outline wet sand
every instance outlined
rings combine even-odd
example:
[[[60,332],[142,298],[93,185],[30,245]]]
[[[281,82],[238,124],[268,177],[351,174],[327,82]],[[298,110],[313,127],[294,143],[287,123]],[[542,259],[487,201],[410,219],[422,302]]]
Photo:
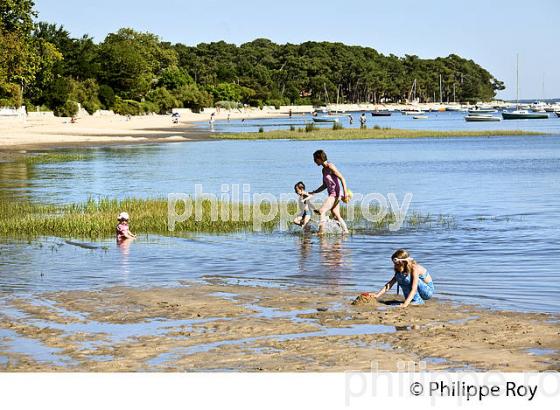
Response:
[[[369,371],[373,366],[382,370],[509,371],[560,371],[560,318],[556,315],[502,312],[432,300],[423,306],[404,309],[391,305],[399,299],[394,294],[381,301],[352,306],[353,294],[341,289],[276,288],[231,284],[216,279],[206,282],[186,282],[175,288],[140,288],[118,287],[95,291],[73,291],[42,294],[27,298],[4,295],[0,302],[0,370],[5,371],[92,371],[97,372],[142,371],[337,371],[355,370]]]

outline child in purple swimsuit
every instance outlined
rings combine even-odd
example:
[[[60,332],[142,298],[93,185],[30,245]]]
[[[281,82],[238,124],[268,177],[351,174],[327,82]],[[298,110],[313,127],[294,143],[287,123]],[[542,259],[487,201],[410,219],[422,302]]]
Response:
[[[319,234],[324,233],[324,227],[327,220],[327,213],[331,211],[335,219],[340,225],[344,233],[349,233],[347,226],[340,213],[341,185],[344,191],[344,195],[342,199],[346,199],[348,191],[345,179],[335,165],[327,161],[327,154],[322,150],[318,150],[313,155],[314,162],[319,166],[322,166],[323,184],[314,191],[310,192],[311,195],[327,190],[328,196],[324,203],[318,212],[320,215]]]

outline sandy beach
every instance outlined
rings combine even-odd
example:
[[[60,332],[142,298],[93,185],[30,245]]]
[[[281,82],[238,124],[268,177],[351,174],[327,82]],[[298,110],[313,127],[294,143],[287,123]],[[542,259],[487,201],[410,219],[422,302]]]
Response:
[[[208,139],[210,134],[204,129],[197,129],[192,123],[209,121],[212,114],[216,120],[265,118],[288,117],[290,112],[294,115],[309,114],[314,110],[312,106],[283,106],[278,109],[271,107],[230,110],[207,108],[201,113],[193,113],[187,109],[176,109],[180,114],[180,120],[178,124],[173,123],[170,115],[152,115],[127,117],[119,115],[89,115],[84,112],[78,114],[76,123],[71,123],[70,118],[49,116],[31,112],[27,117],[0,117],[0,150],[18,150],[80,146],[166,142],[179,142]],[[329,108],[336,111],[354,111],[382,109],[398,110],[415,108],[425,110],[438,110],[439,104],[424,104],[417,106],[396,105],[386,106],[367,104],[343,104]]]
[[[370,370],[372,365],[384,370],[477,371],[497,370],[510,372],[560,370],[560,342],[557,315],[503,312],[433,300],[422,306],[403,309],[393,305],[399,298],[393,294],[380,301],[357,305],[351,304],[355,294],[338,288],[264,287],[247,284],[231,284],[219,278],[209,278],[202,282],[185,282],[174,288],[143,288],[117,287],[94,291],[69,291],[41,294],[33,300],[22,297],[8,298],[0,316],[0,349],[4,358],[0,365],[3,371],[82,371],[105,372],[128,371],[323,371]],[[17,345],[43,347],[34,349],[37,356],[18,352]]]
[[[71,123],[70,118],[47,116],[31,116],[19,118],[0,118],[0,150],[23,150],[27,149],[118,144],[150,143],[159,142],[179,142],[208,139],[208,131],[198,129],[192,124],[199,121],[208,122],[214,109],[206,109],[204,113],[196,114],[186,110],[179,110],[181,116],[178,124],[173,123],[170,115],[152,115],[127,117],[119,115],[93,116],[85,115],[78,115],[76,123]],[[266,110],[251,109],[230,111],[223,110],[215,113],[216,120],[227,119],[229,114],[231,119],[288,116],[288,112],[284,110],[264,109]]]

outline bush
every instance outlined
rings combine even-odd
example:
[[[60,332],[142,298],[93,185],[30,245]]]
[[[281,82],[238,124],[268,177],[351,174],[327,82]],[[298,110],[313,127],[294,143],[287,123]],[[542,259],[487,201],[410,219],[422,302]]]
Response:
[[[258,133],[259,132],[260,133],[264,133],[264,128],[263,127],[259,127]]]
[[[19,108],[23,103],[20,86],[16,84],[11,83],[5,84],[0,84],[0,106],[4,106],[13,107]]]
[[[340,130],[344,129],[343,124],[338,121],[333,123],[332,130]]]
[[[183,104],[180,104],[170,91],[163,87],[161,87],[147,93],[146,97],[146,101],[151,102],[159,107],[156,112],[162,114],[169,112],[173,108],[175,108]]]
[[[290,126],[290,131],[295,131],[296,129],[297,128],[293,125]]]
[[[115,99],[114,112],[121,115],[138,115],[142,113],[141,103],[137,101],[131,100],[122,100],[118,95]]]
[[[378,130],[382,128],[378,125],[376,123],[373,127],[373,129]]]
[[[158,105],[154,103],[149,101],[145,101],[140,104],[140,109],[142,113],[147,114],[154,113],[158,113],[159,111],[159,107]]]
[[[106,85],[102,85],[99,87],[98,96],[100,101],[104,109],[110,109],[114,106],[115,102],[115,94],[113,90],[110,86]]]
[[[237,109],[242,108],[242,104],[237,102],[231,101],[219,101],[214,104],[216,108],[217,107],[218,107],[230,110],[233,109]]]
[[[207,92],[198,88],[197,84],[187,84],[174,91],[174,95],[178,103],[178,104],[182,104],[182,107],[189,108],[194,112],[200,112],[205,107],[210,107],[212,104],[212,96]]]
[[[311,132],[316,130],[319,128],[314,124],[316,123],[310,122],[312,123],[307,123],[305,126],[305,132]]]
[[[77,114],[79,109],[79,107],[77,103],[73,101],[67,100],[63,105],[55,107],[54,110],[54,114],[59,117],[71,117]]]

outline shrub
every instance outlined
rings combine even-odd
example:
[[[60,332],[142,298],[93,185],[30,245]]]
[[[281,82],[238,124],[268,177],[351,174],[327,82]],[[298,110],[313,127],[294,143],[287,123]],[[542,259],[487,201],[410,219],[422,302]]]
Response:
[[[114,112],[121,115],[138,115],[142,113],[141,105],[138,101],[130,100],[123,100],[119,97],[115,97]]]
[[[333,123],[332,130],[340,130],[344,129],[343,124],[338,121]]]
[[[264,133],[264,128],[263,127],[259,127],[258,133],[259,132],[260,133]]]
[[[115,102],[115,94],[113,90],[110,86],[106,85],[101,85],[99,88],[98,95],[100,102],[102,105],[104,109],[110,109],[114,106]]]
[[[315,123],[311,122],[312,123],[307,123],[305,126],[305,132],[311,132],[315,130],[317,130],[317,125],[316,127]]]
[[[154,103],[158,108],[156,112],[163,114],[169,112],[172,108],[176,108],[180,105],[176,98],[173,95],[173,94],[163,87],[161,87],[147,93],[146,97],[146,101]]]
[[[79,109],[79,107],[77,103],[73,101],[67,100],[63,105],[55,107],[54,112],[55,115],[59,117],[71,117],[77,114]]]

